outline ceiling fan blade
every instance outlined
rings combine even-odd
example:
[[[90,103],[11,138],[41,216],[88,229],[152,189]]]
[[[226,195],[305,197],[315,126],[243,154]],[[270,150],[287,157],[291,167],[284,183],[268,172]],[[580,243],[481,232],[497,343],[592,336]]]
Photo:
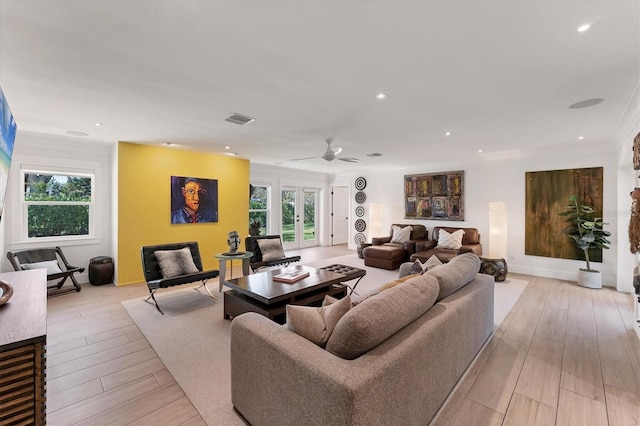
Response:
[[[352,157],[343,157],[338,159],[345,162],[355,163],[359,163],[360,161],[359,159]]]
[[[304,157],[306,158],[301,158],[291,159],[288,161],[302,161],[311,159],[322,158],[320,157]]]

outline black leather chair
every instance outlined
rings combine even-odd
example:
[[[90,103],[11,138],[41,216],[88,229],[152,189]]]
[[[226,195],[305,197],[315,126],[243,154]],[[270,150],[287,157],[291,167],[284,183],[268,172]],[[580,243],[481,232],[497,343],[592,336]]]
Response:
[[[67,288],[61,291],[56,291],[50,294],[56,294],[69,291],[81,291],[81,288],[73,274],[84,272],[85,268],[81,267],[73,266],[69,264],[60,247],[53,248],[45,248],[25,250],[7,253],[7,257],[15,270],[18,271],[30,269],[34,269],[35,264],[41,264],[44,269],[42,262],[52,262],[61,272],[47,273],[47,281],[59,280],[55,285],[47,286],[47,290],[52,289],[60,290],[68,277],[73,284],[73,288]]]
[[[253,253],[253,255],[250,259],[250,264],[252,271],[256,272],[261,268],[281,265],[288,266],[290,263],[300,261],[300,256],[285,256],[282,247],[281,239],[279,235],[267,235],[265,236],[250,236],[245,238],[245,249]],[[263,254],[260,248],[259,240],[270,240],[274,242],[277,240],[277,245],[279,245],[282,256],[275,258],[271,258],[267,260],[263,260]]]
[[[171,287],[173,286],[202,281],[201,285],[194,290],[197,290],[203,286],[211,298],[218,299],[209,290],[206,286],[206,280],[218,277],[220,271],[214,270],[203,271],[202,262],[197,242],[181,242],[175,243],[147,246],[143,246],[141,250],[142,263],[145,280],[149,289],[150,295],[145,301],[151,303],[148,299],[152,299],[158,311],[163,314],[155,298],[154,294],[158,289]],[[159,250],[179,250],[186,247],[189,248],[194,263],[199,272],[176,276],[169,278],[163,278],[161,269],[155,254]]]

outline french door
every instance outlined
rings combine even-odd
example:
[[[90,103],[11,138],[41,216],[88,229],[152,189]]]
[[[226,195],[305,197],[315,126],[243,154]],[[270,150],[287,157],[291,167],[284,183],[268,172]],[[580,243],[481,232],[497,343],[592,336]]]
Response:
[[[282,187],[281,198],[281,222],[280,226],[283,245],[284,249],[295,249],[309,247],[318,245],[318,189],[298,187]]]

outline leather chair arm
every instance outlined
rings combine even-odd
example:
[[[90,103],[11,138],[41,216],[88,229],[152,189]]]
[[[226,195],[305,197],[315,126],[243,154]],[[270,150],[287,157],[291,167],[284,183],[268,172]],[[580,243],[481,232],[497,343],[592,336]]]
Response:
[[[437,241],[431,240],[423,240],[425,241],[420,241],[416,242],[416,246],[415,248],[416,252],[419,252],[428,250],[436,247],[437,243]]]
[[[464,245],[460,248],[459,253],[459,254],[466,253],[473,253],[479,256],[483,255],[482,254],[482,245],[480,244],[472,244],[468,245]]]
[[[408,241],[403,243],[403,247],[405,251],[406,257],[407,258],[416,252],[416,241]]]
[[[389,237],[372,237],[372,245],[381,245],[385,243],[389,243],[391,240],[391,236],[387,236]]]

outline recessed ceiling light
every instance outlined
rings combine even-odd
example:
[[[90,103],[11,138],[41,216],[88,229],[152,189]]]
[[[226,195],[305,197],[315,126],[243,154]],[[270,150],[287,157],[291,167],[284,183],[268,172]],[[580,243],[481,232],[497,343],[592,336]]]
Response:
[[[381,92],[376,95],[376,99],[381,100],[385,99],[387,96],[386,94]]]
[[[580,32],[584,32],[588,30],[590,28],[591,24],[589,23],[585,23],[577,28],[577,31]]]
[[[225,154],[228,154],[226,155],[233,156],[238,156],[238,153],[236,152],[229,152]]]
[[[579,135],[578,140],[583,140],[584,138],[584,136],[580,136]]]
[[[230,149],[230,146],[225,146],[225,149],[228,150]]]
[[[66,133],[70,135],[77,136],[89,136],[89,134],[84,132],[78,131],[67,131]]]
[[[99,122],[96,122],[92,124],[97,127],[101,127],[102,125],[103,124]]]
[[[448,132],[445,132],[445,136],[450,136],[451,132],[450,131],[446,131]]]
[[[482,153],[483,151],[484,150],[480,149],[479,148],[478,153]]]

